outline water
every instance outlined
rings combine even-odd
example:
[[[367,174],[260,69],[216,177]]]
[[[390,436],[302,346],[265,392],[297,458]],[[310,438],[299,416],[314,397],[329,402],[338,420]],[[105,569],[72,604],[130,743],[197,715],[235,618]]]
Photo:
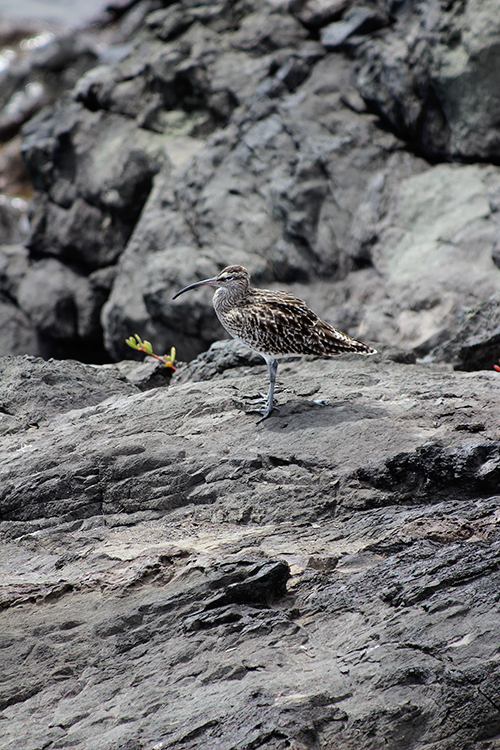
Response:
[[[78,27],[95,18],[109,3],[105,0],[0,0],[0,16],[11,20],[28,21],[33,20],[51,23],[59,27]]]

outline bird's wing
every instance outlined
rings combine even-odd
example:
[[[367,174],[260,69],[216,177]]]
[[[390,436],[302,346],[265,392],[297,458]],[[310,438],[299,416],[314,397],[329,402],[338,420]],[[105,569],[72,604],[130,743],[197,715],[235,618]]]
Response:
[[[289,354],[313,354],[318,355],[337,354],[348,351],[361,351],[360,347],[366,347],[323,321],[301,300],[284,292],[269,292],[265,290],[253,290],[252,294],[248,296],[243,305],[234,307],[226,313],[224,324],[229,333],[242,339],[252,348],[275,356]]]

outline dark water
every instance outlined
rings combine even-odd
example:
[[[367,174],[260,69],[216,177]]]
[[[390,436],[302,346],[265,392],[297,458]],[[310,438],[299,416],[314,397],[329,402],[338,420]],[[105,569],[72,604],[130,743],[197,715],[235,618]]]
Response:
[[[19,20],[38,20],[50,22],[58,26],[79,26],[92,19],[109,3],[105,0],[0,0],[0,16],[8,19]]]

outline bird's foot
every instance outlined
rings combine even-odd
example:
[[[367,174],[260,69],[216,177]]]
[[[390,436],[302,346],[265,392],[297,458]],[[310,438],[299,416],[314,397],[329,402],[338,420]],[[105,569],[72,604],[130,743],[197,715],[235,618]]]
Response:
[[[271,400],[269,392],[266,394],[260,392],[257,394],[244,394],[242,397],[243,399],[256,402],[248,408],[244,408],[245,414],[258,414],[262,416],[256,423],[258,424],[268,418],[277,407],[274,404],[276,403],[271,393]]]
[[[274,405],[275,401],[274,398],[272,404],[269,403],[268,394],[264,394],[260,392],[258,394],[252,395],[246,394],[243,398],[256,401],[257,402],[262,402],[261,406],[256,405],[244,410],[246,414],[261,414],[261,419],[257,423],[257,424],[269,417],[272,412],[276,407]]]
[[[257,424],[269,417],[273,411],[277,409],[274,398],[272,406],[269,403],[267,394],[260,393],[258,394],[245,394],[241,397],[246,400],[254,401],[255,403],[250,405],[235,399],[235,401],[239,407],[243,410],[245,414],[258,414],[262,417],[257,422]]]
[[[253,409],[245,410],[245,414],[257,414],[261,415],[261,419],[257,420],[256,424],[260,423],[266,419],[271,415],[273,411],[278,409],[273,405],[267,405],[263,410],[257,409]]]
[[[256,394],[244,394],[243,393],[242,398],[250,401],[255,400],[262,401],[263,403],[267,403],[267,394],[261,393],[263,392],[259,392]]]

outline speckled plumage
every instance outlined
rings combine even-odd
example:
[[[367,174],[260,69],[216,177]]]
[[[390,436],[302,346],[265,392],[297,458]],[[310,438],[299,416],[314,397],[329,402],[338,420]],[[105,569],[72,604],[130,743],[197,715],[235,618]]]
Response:
[[[191,289],[204,285],[219,286],[213,297],[214,309],[222,325],[231,336],[238,339],[265,358],[269,368],[270,386],[266,399],[266,406],[262,414],[263,419],[267,418],[273,410],[274,382],[279,358],[294,354],[308,354],[320,356],[328,356],[351,352],[369,355],[375,353],[374,349],[356,340],[323,321],[301,300],[285,292],[255,289],[250,286],[250,275],[244,267],[236,265],[225,268],[217,277],[195,283],[179,291],[174,298]]]

